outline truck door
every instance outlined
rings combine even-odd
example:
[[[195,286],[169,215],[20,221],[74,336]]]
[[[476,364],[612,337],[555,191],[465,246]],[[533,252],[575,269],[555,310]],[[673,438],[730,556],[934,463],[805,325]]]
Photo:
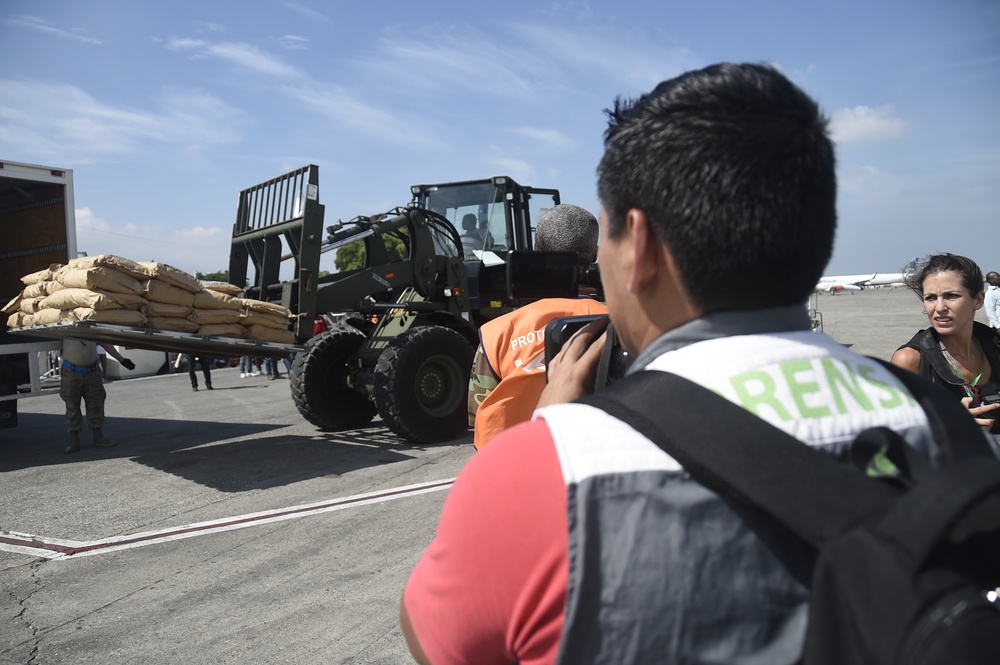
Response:
[[[545,212],[560,203],[559,191],[555,189],[547,189],[524,187],[520,191],[521,198],[520,207],[524,217],[523,226],[517,224],[515,231],[518,235],[517,242],[518,249],[533,250],[535,228],[538,221]]]

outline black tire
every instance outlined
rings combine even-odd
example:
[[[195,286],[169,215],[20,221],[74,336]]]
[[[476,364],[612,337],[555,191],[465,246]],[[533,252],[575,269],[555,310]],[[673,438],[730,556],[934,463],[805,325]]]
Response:
[[[373,393],[380,416],[391,431],[403,438],[418,443],[435,443],[454,439],[468,430],[467,394],[474,352],[473,347],[464,336],[452,329],[440,326],[425,326],[410,330],[394,338],[380,356],[376,366]]]
[[[366,339],[363,334],[347,331],[332,331],[310,338],[302,351],[296,354],[290,373],[290,386],[294,403],[305,419],[322,430],[337,431],[360,428],[370,423],[377,410],[367,395],[351,387],[348,382],[350,368],[348,361],[357,351]]]

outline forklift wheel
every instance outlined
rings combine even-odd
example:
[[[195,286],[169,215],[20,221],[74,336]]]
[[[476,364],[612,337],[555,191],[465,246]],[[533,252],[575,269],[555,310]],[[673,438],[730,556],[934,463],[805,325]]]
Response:
[[[435,443],[454,439],[468,430],[467,396],[474,351],[467,339],[457,331],[441,326],[426,326],[412,329],[392,339],[379,358],[376,366],[373,391],[376,405],[385,424],[398,436],[419,443]]]
[[[290,386],[295,405],[306,420],[322,430],[337,431],[359,428],[369,424],[377,410],[365,393],[356,390],[349,384],[350,368],[348,362],[364,342],[364,334],[341,330],[321,334],[310,339],[302,352],[296,354],[290,374]]]

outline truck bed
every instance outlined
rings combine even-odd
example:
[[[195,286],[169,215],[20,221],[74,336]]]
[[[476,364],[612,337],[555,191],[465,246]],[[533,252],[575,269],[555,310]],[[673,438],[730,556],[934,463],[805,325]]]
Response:
[[[18,328],[11,330],[14,334],[51,339],[79,339],[111,344],[131,348],[170,352],[203,354],[232,357],[244,355],[279,358],[302,350],[302,345],[202,335],[196,334],[90,322],[71,322]]]

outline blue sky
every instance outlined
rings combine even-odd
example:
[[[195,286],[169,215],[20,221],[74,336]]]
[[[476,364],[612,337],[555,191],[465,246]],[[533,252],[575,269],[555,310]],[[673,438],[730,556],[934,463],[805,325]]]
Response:
[[[682,1],[591,3],[512,0],[506,3],[282,0],[233,2],[180,0],[167,2],[4,0],[0,13],[0,159],[74,168],[79,250],[168,263],[193,273],[225,269],[239,190],[309,163],[318,164],[327,222],[380,212],[409,201],[409,185],[509,175],[524,184],[561,189],[562,199],[598,212],[594,171],[601,154],[604,111],[618,95],[635,96],[684,71],[722,61],[772,62],[817,100],[831,117],[838,146],[840,225],[835,253],[826,274],[896,271],[914,256],[946,250],[971,256],[986,269],[1000,269],[997,220],[1000,202],[1000,4],[995,0],[790,2]]]

